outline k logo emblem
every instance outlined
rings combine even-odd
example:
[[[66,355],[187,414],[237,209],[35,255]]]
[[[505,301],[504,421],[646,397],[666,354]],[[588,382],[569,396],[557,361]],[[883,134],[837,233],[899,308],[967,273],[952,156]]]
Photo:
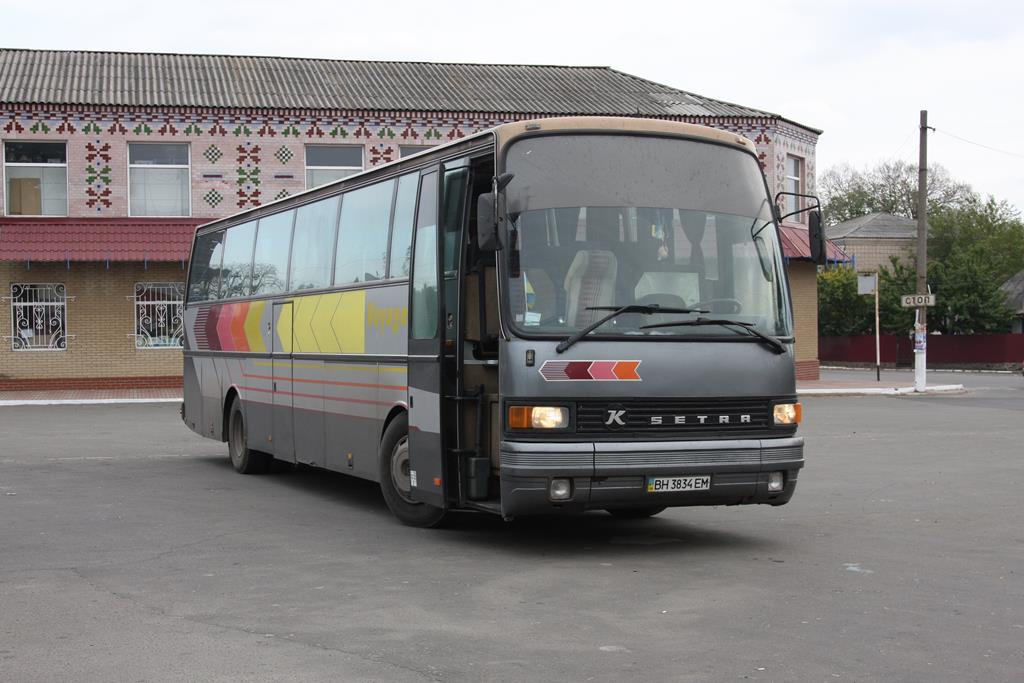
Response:
[[[625,426],[626,424],[624,417],[627,410],[613,407],[606,410],[606,418],[604,424],[610,428],[615,428]]]

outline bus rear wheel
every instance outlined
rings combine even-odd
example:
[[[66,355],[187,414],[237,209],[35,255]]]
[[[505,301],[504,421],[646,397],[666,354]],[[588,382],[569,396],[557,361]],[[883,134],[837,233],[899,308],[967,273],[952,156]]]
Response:
[[[271,458],[268,454],[248,449],[245,422],[240,399],[236,396],[232,400],[229,412],[227,441],[230,459],[233,466],[236,471],[243,474],[258,474],[266,471],[270,463]]]
[[[607,509],[608,513],[615,517],[623,519],[642,519],[651,517],[657,515],[665,510],[666,506],[649,506],[651,507],[629,508],[615,508]]]
[[[413,500],[409,462],[408,417],[404,413],[393,419],[385,431],[380,447],[380,485],[383,496],[390,510],[400,522],[407,525],[426,528],[437,526],[445,518],[446,510]]]

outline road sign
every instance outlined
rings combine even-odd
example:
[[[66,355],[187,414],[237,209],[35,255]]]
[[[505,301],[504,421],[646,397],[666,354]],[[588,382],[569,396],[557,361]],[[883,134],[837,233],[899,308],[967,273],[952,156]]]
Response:
[[[877,273],[870,273],[866,274],[857,274],[858,294],[859,295],[875,294],[877,285],[878,275]]]
[[[936,298],[935,294],[909,294],[901,296],[901,306],[905,308],[917,308],[923,306],[935,306],[936,302]]]

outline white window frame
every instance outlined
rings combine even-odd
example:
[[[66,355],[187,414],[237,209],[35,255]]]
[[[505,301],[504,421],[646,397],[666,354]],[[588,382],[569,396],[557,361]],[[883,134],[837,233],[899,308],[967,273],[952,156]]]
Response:
[[[68,333],[67,303],[75,297],[67,297],[65,283],[35,283],[14,282],[10,283],[10,295],[2,298],[11,300],[11,335],[3,338],[11,340],[11,351],[16,352],[32,352],[67,351],[67,341],[75,336]],[[37,317],[47,318],[59,312],[59,319],[45,346],[26,343],[25,337],[18,331],[24,329],[40,329]],[[24,295],[29,295],[29,300],[18,301]],[[53,307],[53,314],[46,311],[47,307]],[[19,326],[20,320],[26,323]]]
[[[312,189],[309,185],[309,170],[340,170],[355,171],[348,175],[354,175],[365,170],[366,164],[366,151],[364,145],[336,144],[305,144],[303,149],[304,157],[304,179],[305,189]],[[360,150],[360,155],[361,165],[357,167],[353,166],[312,166],[308,164],[308,151],[310,147],[346,147]]]
[[[0,145],[0,150],[3,154],[2,173],[0,173],[0,181],[3,185],[4,207],[4,217],[19,218],[27,218],[44,216],[59,217],[69,216],[70,193],[70,187],[67,158],[67,140],[42,140],[4,139]],[[65,212],[58,214],[10,214],[9,189],[7,183],[7,167],[22,168],[51,167],[64,168],[65,180]],[[63,144],[65,148],[65,162],[61,164],[41,163],[21,163],[13,162],[9,164],[6,160],[6,143],[30,142],[55,143]]]
[[[134,333],[128,335],[134,338],[136,350],[179,350],[183,348],[183,339],[184,303],[186,287],[186,282],[135,282],[134,292],[130,298],[134,311]],[[177,340],[177,344],[153,344],[152,339],[139,324],[146,322],[154,316],[166,320],[162,327],[170,331],[169,337]],[[155,290],[164,290],[164,297],[139,301],[140,294]]]
[[[125,162],[126,160],[128,185],[127,191],[128,217],[155,218],[177,218],[192,217],[193,212],[192,193],[191,152],[191,144],[186,142],[129,141],[127,144]],[[185,169],[187,178],[187,198],[188,204],[187,213],[183,215],[171,215],[167,216],[146,214],[136,216],[132,212],[131,189],[131,172],[133,168],[144,169],[158,168],[165,169]],[[188,160],[187,165],[173,164],[131,164],[131,145],[163,145],[180,145],[186,148]]]
[[[800,193],[804,193],[805,184],[804,177],[806,173],[805,159],[795,155],[787,154],[785,161],[784,178],[784,190],[788,192],[795,191],[789,189],[789,185],[790,181],[795,181],[796,188],[795,192]],[[786,209],[785,214],[803,208],[803,199],[799,197],[786,196]],[[790,167],[792,159],[797,162],[798,170],[798,175],[790,175]],[[790,217],[790,220],[803,223],[803,214],[798,214]]]

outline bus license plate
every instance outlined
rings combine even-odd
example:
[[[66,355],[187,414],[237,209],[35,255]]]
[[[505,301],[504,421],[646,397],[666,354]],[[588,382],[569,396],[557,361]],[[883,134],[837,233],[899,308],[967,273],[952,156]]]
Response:
[[[706,490],[710,489],[711,485],[711,475],[698,475],[696,476],[674,477],[649,477],[647,480],[647,493],[653,493],[684,492]]]

